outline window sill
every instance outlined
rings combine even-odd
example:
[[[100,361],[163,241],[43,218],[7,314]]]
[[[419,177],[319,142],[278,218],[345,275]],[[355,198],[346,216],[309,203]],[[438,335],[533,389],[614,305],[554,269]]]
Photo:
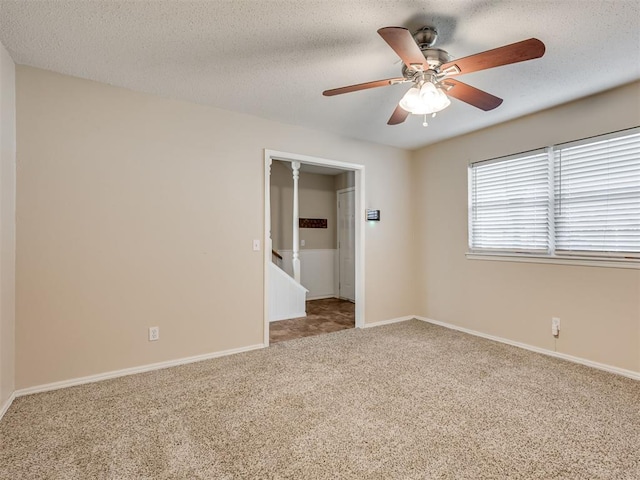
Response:
[[[546,256],[530,254],[500,253],[490,253],[484,252],[480,253],[468,252],[465,255],[467,259],[474,260],[481,260],[530,263],[541,263],[580,266],[632,269],[640,269],[640,260],[626,259],[604,258],[557,256]]]

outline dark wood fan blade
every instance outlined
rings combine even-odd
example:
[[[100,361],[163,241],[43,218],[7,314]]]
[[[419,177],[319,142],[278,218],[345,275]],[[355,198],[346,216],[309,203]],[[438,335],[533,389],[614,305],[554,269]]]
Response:
[[[389,125],[395,125],[403,123],[405,121],[409,114],[409,112],[405,110],[398,105],[391,116],[387,123]]]
[[[325,96],[332,96],[362,90],[379,87],[391,85],[391,84],[403,82],[405,80],[402,76],[397,78],[392,78],[388,79],[369,82],[333,89],[324,91],[323,94]]]
[[[412,65],[421,65],[425,70],[427,67],[425,57],[415,41],[412,34],[406,28],[398,27],[385,27],[378,30],[379,35],[383,38],[402,60],[408,68]]]
[[[442,83],[454,87],[446,91],[448,95],[485,111],[488,111],[497,108],[503,101],[502,99],[486,92],[454,79],[447,79]]]
[[[545,52],[545,45],[538,39],[532,38],[526,40],[494,49],[452,61],[444,64],[440,67],[440,71],[443,71],[450,67],[455,65],[460,71],[460,73],[451,73],[450,76],[459,75],[510,64],[542,57]]]

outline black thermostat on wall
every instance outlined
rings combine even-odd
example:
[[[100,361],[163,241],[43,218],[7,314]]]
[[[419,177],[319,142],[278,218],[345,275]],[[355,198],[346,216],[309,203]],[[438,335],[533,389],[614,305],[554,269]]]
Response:
[[[367,209],[366,211],[367,221],[380,221],[380,210],[375,210]]]

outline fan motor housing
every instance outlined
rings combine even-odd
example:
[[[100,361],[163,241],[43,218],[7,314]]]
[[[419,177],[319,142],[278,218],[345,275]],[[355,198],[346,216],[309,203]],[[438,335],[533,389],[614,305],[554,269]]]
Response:
[[[416,31],[413,35],[413,37],[416,42],[421,49],[429,48],[434,45],[436,41],[438,36],[438,32],[434,27],[428,26],[424,26]]]
[[[429,69],[437,72],[441,65],[450,61],[452,57],[447,52],[441,49],[432,48],[421,49],[428,65]],[[404,65],[402,69],[402,73],[405,78],[412,79],[416,75],[417,71]]]

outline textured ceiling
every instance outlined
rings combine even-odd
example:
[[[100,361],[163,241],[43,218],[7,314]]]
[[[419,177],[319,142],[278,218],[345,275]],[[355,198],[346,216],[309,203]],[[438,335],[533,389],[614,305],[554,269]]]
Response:
[[[412,149],[640,79],[640,4],[637,0],[515,1],[310,0],[130,1],[0,1],[0,39],[16,62],[136,90],[200,103],[388,145]],[[412,116],[401,126],[386,126],[386,121],[409,85],[397,85],[327,98],[321,95],[322,90],[400,75],[401,62],[375,31],[384,26],[404,26],[413,30],[424,25],[433,25],[441,32],[436,46],[447,50],[455,59],[532,37],[540,38],[548,47],[545,56],[540,59],[462,76],[462,80],[505,99],[503,105],[488,113],[455,100],[424,129],[419,116]]]

